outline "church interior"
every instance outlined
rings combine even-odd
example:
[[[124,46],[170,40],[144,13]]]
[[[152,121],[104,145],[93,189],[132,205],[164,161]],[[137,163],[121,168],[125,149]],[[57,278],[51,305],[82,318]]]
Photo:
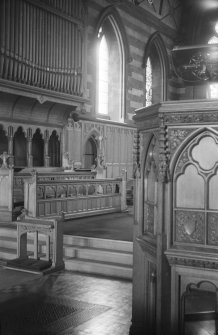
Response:
[[[75,335],[213,335],[218,334],[218,84],[218,0],[0,0],[0,335],[50,334]]]

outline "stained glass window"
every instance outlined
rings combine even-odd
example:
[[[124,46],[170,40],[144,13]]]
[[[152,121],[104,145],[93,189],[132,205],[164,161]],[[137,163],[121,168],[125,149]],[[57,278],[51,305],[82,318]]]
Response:
[[[148,57],[146,65],[146,103],[145,101],[146,107],[147,107],[151,105],[152,103],[152,67],[150,57]]]

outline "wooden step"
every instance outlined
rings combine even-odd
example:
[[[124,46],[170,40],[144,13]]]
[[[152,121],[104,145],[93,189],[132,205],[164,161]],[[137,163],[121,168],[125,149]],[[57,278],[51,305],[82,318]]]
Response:
[[[89,260],[106,262],[113,263],[117,263],[125,265],[132,266],[133,264],[133,254],[129,252],[117,251],[105,249],[89,248],[80,247],[74,246],[66,246],[65,244],[64,249],[64,257],[68,257],[81,259],[85,259]]]
[[[64,235],[64,245],[78,246],[92,248],[102,249],[115,250],[127,252],[133,252],[133,242],[104,239],[90,237],[76,236],[68,235]]]
[[[132,278],[132,267],[116,264],[93,261],[89,261],[80,259],[65,258],[65,269],[71,271],[79,272],[81,273],[94,274],[118,278],[131,280]]]
[[[83,273],[107,276],[131,280],[132,276],[133,252],[133,243],[131,242],[95,238],[78,236],[64,235],[64,261],[66,270],[74,271]],[[16,230],[9,228],[0,228],[0,262],[13,259],[17,257],[17,245]],[[28,247],[29,255],[32,255],[33,245],[33,240],[28,238]],[[44,253],[45,242],[41,240],[40,243],[40,252]]]

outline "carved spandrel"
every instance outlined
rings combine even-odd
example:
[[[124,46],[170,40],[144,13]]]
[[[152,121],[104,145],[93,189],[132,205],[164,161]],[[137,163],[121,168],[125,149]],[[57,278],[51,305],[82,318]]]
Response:
[[[205,240],[205,213],[201,212],[187,211],[176,211],[175,213],[176,231],[176,235],[175,237],[177,242],[194,243],[199,244],[203,244]]]
[[[194,130],[195,129],[188,129],[179,128],[175,129],[169,129],[168,132],[168,138],[169,142],[170,150],[171,155],[175,152],[180,145]]]

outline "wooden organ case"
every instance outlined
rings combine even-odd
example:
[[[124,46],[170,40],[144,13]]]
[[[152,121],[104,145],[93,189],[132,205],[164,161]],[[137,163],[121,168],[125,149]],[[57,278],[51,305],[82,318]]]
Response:
[[[40,102],[44,102],[43,99],[56,101],[58,97],[68,103],[73,100],[80,101],[78,98],[83,96],[84,90],[83,84],[84,82],[85,32],[84,25],[86,13],[85,1],[77,0],[55,1],[57,0],[24,0],[20,1],[12,0],[1,0],[0,5],[1,26],[0,43],[0,83],[3,91],[10,89],[13,94],[12,88],[18,92],[22,89],[30,93],[38,92],[42,94]],[[72,97],[63,96],[63,93]],[[50,93],[54,90],[55,94]],[[28,89],[24,86],[28,85]]]
[[[134,117],[139,133],[139,154],[138,169],[136,175],[134,241],[133,309],[132,324],[130,334],[144,334],[145,329],[151,334],[168,334],[195,335],[208,332],[217,333],[218,301],[218,182],[218,101],[214,100],[199,100],[197,101],[176,101],[166,102],[137,110]]]

